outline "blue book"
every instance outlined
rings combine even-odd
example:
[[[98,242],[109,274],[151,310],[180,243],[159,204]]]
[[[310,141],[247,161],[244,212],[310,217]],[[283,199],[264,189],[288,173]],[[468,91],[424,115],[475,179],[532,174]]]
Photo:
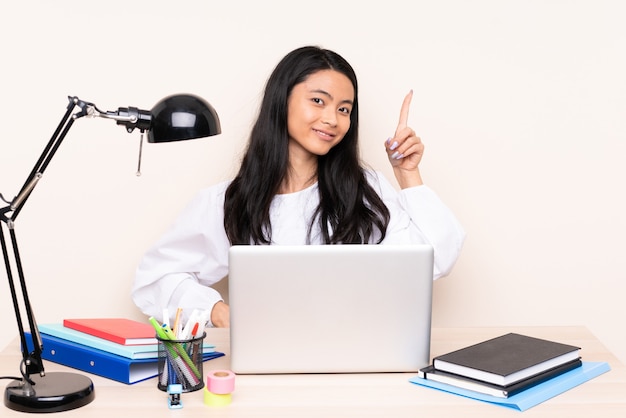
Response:
[[[423,378],[415,377],[408,380],[412,383],[436,389],[458,395],[522,411],[526,410],[577,386],[598,376],[609,371],[610,367],[608,363],[604,362],[583,362],[581,366],[509,397],[503,398],[492,396]]]
[[[39,324],[38,327],[40,333],[49,335],[97,349],[132,359],[156,359],[158,356],[158,344],[134,345],[123,345],[79,331],[66,327],[61,323],[53,323],[51,324]],[[209,353],[215,351],[215,346],[204,342],[203,347],[203,353]]]
[[[154,358],[134,360],[90,347],[46,334],[41,334],[44,347],[42,354],[43,359],[107,378],[127,384],[131,384],[154,377],[158,375],[158,358]],[[204,361],[223,356],[222,352],[214,352],[202,354]],[[33,350],[30,332],[26,332],[28,349]]]

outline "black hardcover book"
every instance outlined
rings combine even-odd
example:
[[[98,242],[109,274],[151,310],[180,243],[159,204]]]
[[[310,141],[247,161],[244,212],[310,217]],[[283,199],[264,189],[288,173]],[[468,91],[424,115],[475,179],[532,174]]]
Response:
[[[513,333],[510,333],[433,358],[433,365],[435,369],[478,380],[502,386],[510,385],[569,362],[580,358],[580,348],[565,344]]]
[[[432,380],[465,389],[501,398],[507,398],[566,372],[581,366],[582,364],[581,360],[577,359],[566,363],[513,384],[506,386],[502,386],[489,383],[435,369],[432,365],[420,370],[418,376],[422,378]]]

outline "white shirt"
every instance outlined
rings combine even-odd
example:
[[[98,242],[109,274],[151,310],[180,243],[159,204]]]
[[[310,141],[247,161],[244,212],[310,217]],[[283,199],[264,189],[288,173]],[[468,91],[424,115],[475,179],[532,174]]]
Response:
[[[161,318],[164,307],[173,313],[179,307],[189,314],[194,308],[210,310],[222,298],[216,289],[209,287],[228,275],[228,252],[230,244],[224,229],[224,194],[230,182],[223,182],[199,192],[178,217],[170,229],[149,249],[138,266],[131,297],[144,314]],[[390,211],[390,221],[383,244],[431,244],[434,249],[434,279],[448,274],[459,256],[465,234],[457,219],[432,190],[426,186],[411,187],[397,192],[381,173],[367,172],[369,182],[378,193]],[[317,184],[298,192],[275,196],[270,206],[270,217],[272,228],[272,245],[307,245],[307,235],[311,217],[319,202]],[[312,230],[310,244],[321,244],[319,228]]]

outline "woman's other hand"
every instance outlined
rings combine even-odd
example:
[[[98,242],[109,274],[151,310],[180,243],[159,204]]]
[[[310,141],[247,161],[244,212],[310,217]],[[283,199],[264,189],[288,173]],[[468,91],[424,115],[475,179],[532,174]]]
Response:
[[[393,168],[395,176],[401,188],[417,186],[423,184],[419,170],[419,164],[422,158],[424,150],[424,145],[413,129],[408,126],[408,118],[411,100],[413,95],[412,89],[405,97],[401,108],[399,121],[394,136],[385,142],[385,148],[390,162]]]
[[[230,326],[229,309],[229,305],[222,301],[215,304],[211,312],[211,322],[214,327],[226,328]]]

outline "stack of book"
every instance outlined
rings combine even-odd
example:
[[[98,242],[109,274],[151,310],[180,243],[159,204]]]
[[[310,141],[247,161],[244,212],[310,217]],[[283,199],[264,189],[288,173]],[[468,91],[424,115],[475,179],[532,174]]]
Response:
[[[509,333],[486,341],[435,357],[431,365],[420,370],[417,377],[410,382],[474,398],[520,409],[526,398],[531,398],[530,405],[534,405],[596,376],[608,370],[608,364],[586,364],[581,361],[580,348],[570,345],[513,333]]]
[[[158,375],[158,347],[154,328],[150,324],[123,318],[88,318],[86,319],[65,319],[62,323],[40,324],[38,327],[43,343],[42,359],[57,363],[124,383],[132,384]],[[207,360],[225,355],[215,350],[215,346],[203,343],[203,359]],[[30,336],[27,340],[31,345]]]

